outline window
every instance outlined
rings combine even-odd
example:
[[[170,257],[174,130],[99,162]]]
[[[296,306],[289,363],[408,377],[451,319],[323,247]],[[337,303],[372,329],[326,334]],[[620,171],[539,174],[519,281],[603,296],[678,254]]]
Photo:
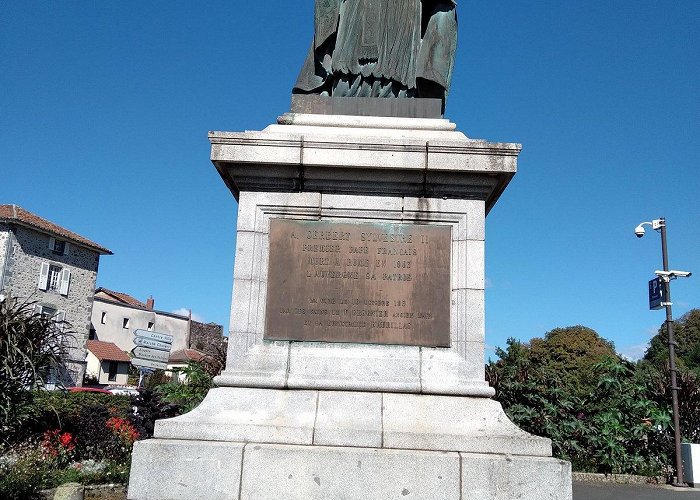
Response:
[[[69,248],[69,242],[62,240],[58,240],[52,237],[49,241],[49,248],[53,254],[60,255],[67,255]]]
[[[110,361],[109,364],[108,381],[112,382],[116,381],[117,376],[118,364],[116,361]]]
[[[58,265],[45,262],[41,263],[38,283],[38,287],[40,290],[59,293],[67,297],[69,289],[71,276],[71,271]]]
[[[129,318],[123,318],[123,329],[128,329],[129,327]]]
[[[50,306],[39,306],[41,315],[47,317],[51,318],[55,316],[56,315],[58,311],[54,308]]]
[[[104,325],[105,324],[106,324],[107,313],[103,311],[101,314],[100,323]]]
[[[36,305],[34,310],[36,314],[40,314],[45,317],[52,318],[57,325],[60,335],[59,339],[61,343],[64,341],[63,332],[65,328],[66,324],[66,315],[65,311],[57,309],[51,305]]]
[[[147,330],[149,331],[153,331],[154,327],[154,322],[148,322],[148,325]]]
[[[60,288],[60,276],[63,268],[53,265],[49,265],[49,273],[47,291],[53,291],[58,292]]]

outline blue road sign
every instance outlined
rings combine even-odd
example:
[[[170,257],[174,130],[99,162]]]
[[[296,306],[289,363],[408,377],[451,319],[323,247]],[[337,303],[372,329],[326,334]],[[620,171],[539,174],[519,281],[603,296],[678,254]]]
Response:
[[[656,277],[648,282],[649,290],[649,308],[652,310],[657,310],[663,308],[664,294],[664,288],[663,283],[660,277]]]

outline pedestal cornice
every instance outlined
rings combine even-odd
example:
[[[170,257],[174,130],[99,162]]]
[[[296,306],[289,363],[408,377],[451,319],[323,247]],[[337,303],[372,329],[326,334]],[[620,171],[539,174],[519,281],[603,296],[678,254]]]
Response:
[[[516,172],[521,145],[509,143],[493,143],[468,138],[463,134],[454,130],[454,124],[441,119],[378,118],[287,114],[280,118],[278,123],[258,132],[210,132],[211,159],[225,183],[238,200],[241,191],[316,192],[335,194],[363,194],[383,196],[404,196],[483,200],[489,212]]]

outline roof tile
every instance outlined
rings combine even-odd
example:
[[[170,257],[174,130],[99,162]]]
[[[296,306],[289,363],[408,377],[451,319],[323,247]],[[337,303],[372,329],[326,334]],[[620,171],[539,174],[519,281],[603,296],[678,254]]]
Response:
[[[95,340],[87,340],[86,345],[87,349],[101,361],[111,361],[130,362],[131,360],[130,356],[124,351],[122,351],[115,343]]]
[[[24,225],[39,231],[43,232],[66,239],[96,251],[102,254],[114,254],[110,250],[92,241],[36,215],[28,211],[17,205],[0,205],[0,222],[12,222]]]

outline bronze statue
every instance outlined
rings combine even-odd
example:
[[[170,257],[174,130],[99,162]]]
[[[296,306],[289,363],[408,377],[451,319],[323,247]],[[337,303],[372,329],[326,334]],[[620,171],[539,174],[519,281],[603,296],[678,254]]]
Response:
[[[312,45],[293,91],[298,94],[316,94],[338,97],[403,97],[438,98],[444,100],[449,88],[454,62],[457,37],[456,3],[451,0],[315,0],[315,35]]]

